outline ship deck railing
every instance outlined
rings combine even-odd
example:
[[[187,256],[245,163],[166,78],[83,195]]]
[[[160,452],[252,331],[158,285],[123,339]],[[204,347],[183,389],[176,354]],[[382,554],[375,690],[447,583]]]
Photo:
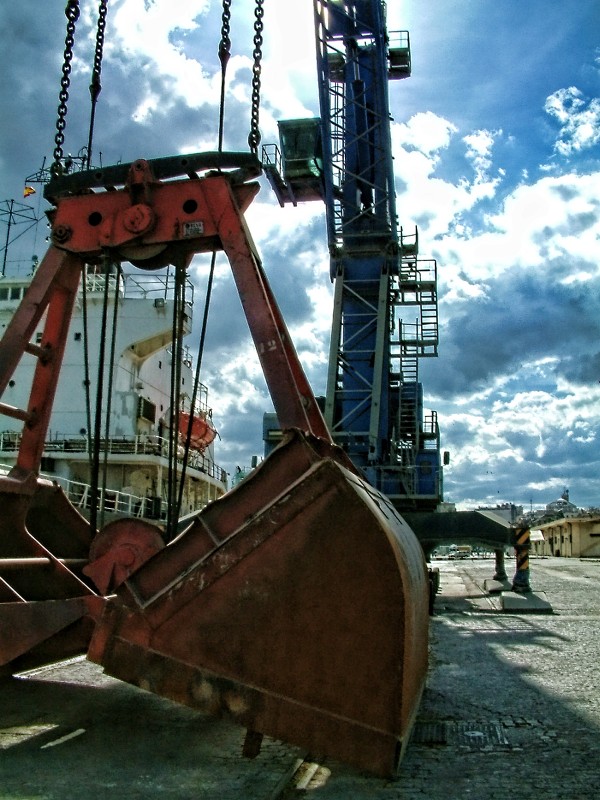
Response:
[[[98,507],[110,513],[131,517],[154,519],[158,521],[166,520],[167,513],[166,504],[158,498],[152,497],[144,497],[117,490],[105,488],[97,488]],[[40,472],[40,478],[50,481],[60,487],[74,507],[85,514],[91,507],[92,495],[92,489],[90,485],[83,482],[70,480],[63,477]],[[6,475],[11,471],[11,466],[6,464],[0,464],[0,475]]]
[[[119,455],[159,456],[166,459],[169,455],[169,443],[167,439],[154,435],[143,434],[132,437],[123,436],[119,437],[101,438],[99,444],[99,454]],[[50,458],[57,453],[82,453],[89,454],[94,448],[94,440],[89,440],[86,436],[76,437],[70,437],[63,434],[58,434],[44,444],[44,457]],[[226,471],[201,452],[190,448],[187,460],[187,467],[198,471],[226,485]],[[0,436],[0,452],[11,452],[19,449],[21,434],[12,432],[2,432]],[[184,448],[178,445],[176,456],[179,466],[184,462]]]
[[[117,490],[105,488],[97,488],[97,507],[111,514],[123,515],[129,517],[151,519],[165,522],[167,514],[166,504],[161,502],[160,498],[148,497],[143,497]],[[93,494],[91,486],[82,482],[74,481],[57,476],[46,476],[60,486],[73,506],[84,513],[91,508]]]

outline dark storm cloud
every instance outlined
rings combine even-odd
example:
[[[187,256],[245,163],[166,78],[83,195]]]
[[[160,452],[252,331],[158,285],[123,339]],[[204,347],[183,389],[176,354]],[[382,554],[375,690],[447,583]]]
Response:
[[[483,390],[491,384],[495,376],[518,371],[524,365],[543,357],[556,356],[561,362],[555,369],[566,377],[574,376],[578,370],[571,360],[573,352],[578,352],[581,364],[586,363],[588,350],[594,354],[600,333],[600,323],[597,287],[576,283],[564,285],[550,279],[567,274],[567,266],[560,262],[542,269],[509,271],[483,284],[484,296],[472,298],[458,310],[444,309],[443,295],[441,299],[441,319],[446,314],[450,316],[443,326],[439,360],[427,365],[428,390],[439,396],[462,395]],[[575,271],[574,265],[568,264],[568,272]]]
[[[269,280],[284,317],[290,325],[304,320],[311,315],[312,303],[309,297],[308,292],[316,281],[325,283],[329,281],[328,274],[314,275],[315,264],[322,260],[322,250],[325,240],[324,219],[314,219],[310,224],[297,229],[287,240],[278,236],[276,241],[264,242],[262,246],[262,259]]]
[[[0,128],[0,190],[2,198],[21,198],[25,177],[41,165],[43,156],[50,153],[54,145],[56,113],[60,83],[60,67],[65,34],[64,17],[57,13],[54,4],[28,2],[30,13],[24,13],[21,3],[3,3],[0,7],[0,29],[2,33],[2,45],[0,49],[0,91],[2,98],[2,124]],[[57,48],[49,48],[49,42],[57,42]]]
[[[581,354],[575,354],[565,359],[560,366],[560,371],[569,382],[584,385],[591,385],[600,383],[600,351]]]
[[[510,501],[524,504],[530,500],[537,505],[544,505],[566,485],[577,487],[579,496],[574,501],[582,506],[592,505],[597,492],[591,484],[591,477],[600,473],[600,458],[595,428],[584,421],[573,420],[568,404],[556,403],[549,419],[531,410],[529,414],[521,413],[510,425],[506,425],[506,408],[502,408],[502,403],[510,403],[511,388],[517,391],[517,380],[496,395],[493,402],[474,399],[471,407],[460,406],[450,418],[441,420],[444,448],[450,448],[451,464],[445,475],[446,499],[453,500],[464,498],[490,503]],[[550,401],[550,397],[538,399],[540,410]],[[485,445],[472,450],[472,444],[478,441]]]
[[[288,326],[305,321],[312,313],[312,305],[308,292],[314,280],[312,273],[314,261],[305,250],[301,256],[297,249],[302,242],[287,243],[283,242],[281,246],[267,243],[261,250],[260,257],[276,301]],[[227,266],[219,275],[213,286],[207,328],[207,348],[215,357],[239,349],[240,343],[250,339],[248,325],[232,274]],[[196,273],[193,277],[196,289],[195,327],[199,322],[204,302],[207,279]],[[222,264],[226,259],[221,255]],[[324,274],[322,281],[328,280]]]
[[[248,341],[250,336],[248,326],[233,278],[229,273],[214,284],[211,299],[208,319],[207,336],[207,347],[216,357],[220,357],[224,354],[237,349],[244,340]]]

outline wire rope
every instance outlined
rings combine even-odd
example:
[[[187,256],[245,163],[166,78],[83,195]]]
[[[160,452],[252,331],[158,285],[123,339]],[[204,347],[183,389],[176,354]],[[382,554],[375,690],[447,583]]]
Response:
[[[179,411],[181,392],[181,367],[183,352],[183,328],[185,301],[185,284],[186,274],[189,257],[178,258],[175,264],[175,280],[174,303],[172,322],[172,361],[170,395],[170,410],[169,419],[170,433],[168,443],[168,476],[167,499],[167,514],[165,538],[167,542],[172,540],[176,534],[178,518],[177,513],[177,470],[179,435]]]
[[[104,286],[100,336],[95,409],[94,430],[90,486],[91,490],[90,525],[92,532],[97,531],[99,495],[99,471],[102,424],[102,403],[104,391],[104,370],[106,351],[106,329],[108,314],[109,277],[111,261],[109,253],[103,252],[101,262],[104,273]]]
[[[222,152],[224,132],[224,114],[227,64],[228,64],[231,52],[230,26],[231,16],[231,0],[223,0],[221,36],[218,52],[221,65],[221,85],[219,115],[218,142],[218,151]]]
[[[212,251],[212,255],[204,307],[200,338],[192,394],[190,402],[189,417],[183,451],[183,455],[176,508],[177,517],[179,517],[183,503],[183,496],[185,488],[185,479],[188,465],[195,411],[199,388],[206,334],[207,324],[213,284],[216,260],[216,251]],[[219,113],[218,140],[218,152],[223,150],[226,79],[227,67],[231,52],[230,24],[231,20],[231,0],[223,0],[221,35],[218,51],[219,58],[221,65],[221,83]]]
[[[187,428],[184,449],[184,455],[181,470],[181,475],[177,505],[177,513],[179,516],[182,506],[185,477],[189,460],[189,453],[191,442],[191,436],[193,428],[193,417],[195,409],[200,382],[200,377],[204,351],[207,324],[213,284],[216,260],[216,251],[213,251],[212,256],[204,308],[201,330],[194,380],[192,395],[190,402],[190,415]]]
[[[101,495],[103,499],[101,510],[100,523],[101,529],[104,524],[104,516],[106,504],[106,494],[108,470],[108,456],[110,444],[110,423],[112,407],[112,401],[115,359],[116,340],[118,317],[118,311],[119,291],[121,279],[121,267],[119,263],[114,263],[116,270],[116,274],[111,332],[108,377],[108,382],[106,394],[106,403],[105,426],[103,458],[102,487]]]
[[[88,265],[85,264],[82,271],[82,307],[83,329],[84,367],[85,404],[86,416],[86,425],[87,447],[90,474],[91,476],[93,453],[92,455],[93,441],[92,432],[91,409],[90,375],[89,358],[89,339],[88,316]]]

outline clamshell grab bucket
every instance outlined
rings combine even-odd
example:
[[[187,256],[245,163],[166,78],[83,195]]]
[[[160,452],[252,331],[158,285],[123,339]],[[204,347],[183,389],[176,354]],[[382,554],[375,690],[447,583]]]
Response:
[[[185,532],[140,568],[109,599],[93,637],[88,656],[111,675],[212,715],[226,714],[248,729],[248,750],[264,734],[307,749],[315,757],[327,756],[387,776],[396,772],[416,714],[427,669],[428,583],[423,554],[415,535],[386,499],[345,466],[338,448],[293,430],[259,468],[229,493],[203,510]]]

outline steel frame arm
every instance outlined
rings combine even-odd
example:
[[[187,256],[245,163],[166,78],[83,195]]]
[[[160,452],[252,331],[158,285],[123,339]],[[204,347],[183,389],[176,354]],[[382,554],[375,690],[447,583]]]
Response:
[[[0,343],[0,394],[4,392],[23,354],[27,352],[38,358],[31,387],[27,409],[18,409],[0,403],[0,413],[23,420],[24,427],[16,463],[11,474],[15,476],[39,472],[40,464],[65,348],[68,331],[83,264],[82,260],[75,255],[51,247],[38,268],[22,302],[10,322]],[[45,312],[46,319],[40,344],[31,343],[31,337]]]
[[[280,426],[284,429],[297,428],[330,441],[330,435],[311,388],[306,378],[282,316],[269,284],[250,234],[227,181],[220,178],[206,178],[204,185],[208,205],[219,213],[215,222],[223,248],[229,260],[236,285],[265,377],[275,408]]]

